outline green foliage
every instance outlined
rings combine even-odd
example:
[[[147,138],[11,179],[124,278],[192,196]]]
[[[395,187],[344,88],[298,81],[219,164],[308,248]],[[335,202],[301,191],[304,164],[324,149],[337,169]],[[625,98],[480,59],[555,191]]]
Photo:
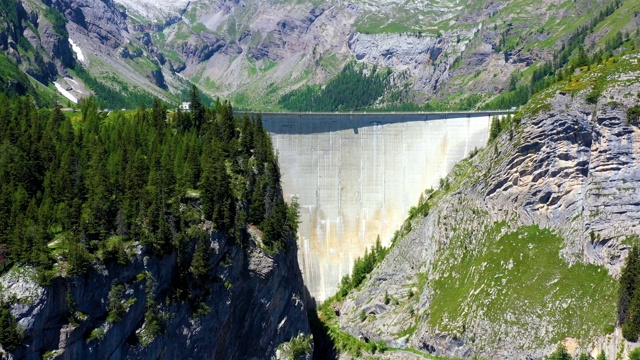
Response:
[[[460,331],[467,320],[480,318],[496,323],[511,321],[528,330],[530,342],[541,346],[551,341],[556,342],[568,337],[586,339],[600,334],[604,326],[614,322],[615,302],[611,289],[616,287],[615,282],[602,267],[582,264],[567,264],[558,255],[564,240],[546,229],[541,229],[536,226],[521,227],[517,231],[504,233],[503,224],[495,224],[484,230],[480,246],[470,247],[469,239],[464,233],[451,238],[447,250],[436,257],[432,285],[433,297],[430,306],[429,325],[441,331]],[[538,314],[543,314],[547,323],[553,324],[553,331],[538,328],[531,322]],[[509,335],[500,329],[494,329],[486,337],[493,339]],[[582,299],[578,304],[571,299]],[[505,314],[509,314],[510,320],[505,320]]]
[[[83,244],[78,241],[74,235],[70,235],[68,241],[66,254],[68,267],[67,274],[72,277],[79,277],[87,273],[91,267],[93,257]]]
[[[47,20],[52,24],[54,32],[61,38],[65,40],[68,39],[69,35],[66,26],[66,19],[55,7],[49,7],[45,10],[44,14]]]
[[[18,325],[16,320],[9,310],[4,304],[0,304],[0,344],[5,350],[9,351],[13,351],[21,346],[22,340],[22,334],[18,330]]]
[[[265,244],[273,250],[284,249],[297,230],[297,211],[295,202],[290,206],[283,202],[278,165],[269,137],[259,117],[236,121],[229,103],[217,103],[213,109],[203,105],[200,115],[188,115],[198,125],[179,129],[177,118],[186,114],[174,113],[167,118],[167,109],[160,101],[153,101],[151,110],[145,107],[129,112],[115,111],[108,116],[99,112],[96,100],[92,98],[81,101],[73,119],[68,119],[59,106],[52,109],[38,109],[30,98],[10,98],[0,93],[0,248],[3,272],[15,266],[30,265],[35,267],[45,280],[57,275],[80,277],[91,271],[95,264],[127,266],[134,246],[142,245],[144,255],[163,257],[176,252],[180,269],[170,281],[177,298],[192,301],[194,306],[211,294],[200,283],[211,283],[208,269],[212,266],[205,239],[213,235],[202,229],[203,219],[210,220],[216,236],[226,237],[241,246],[250,238],[246,229],[252,219],[260,219],[254,224],[266,233]],[[115,300],[110,304],[116,322],[123,310]],[[112,298],[116,299],[120,288],[114,285]]]
[[[87,342],[90,342],[96,340],[100,340],[104,339],[105,335],[105,331],[104,328],[100,327],[92,330],[87,340]]]
[[[636,105],[631,107],[627,110],[627,118],[629,123],[637,126],[640,122],[640,105]]]
[[[123,236],[114,235],[109,237],[101,248],[102,248],[103,261],[115,260],[117,264],[122,265],[126,265],[129,263],[130,259],[129,255],[127,251],[127,246],[123,240]],[[119,212],[120,216],[117,217],[117,221],[124,226],[126,221],[123,212]],[[125,228],[121,228],[120,231],[116,230],[116,232],[126,233]],[[103,243],[99,244],[102,245]]]
[[[370,272],[374,269],[376,265],[382,261],[388,252],[388,248],[382,246],[378,235],[375,245],[370,248],[372,249],[366,249],[363,258],[359,257],[355,260],[351,276],[347,275],[342,278],[340,286],[336,296],[339,300],[344,297],[353,289],[357,288],[363,281]]]
[[[420,199],[419,197],[418,205],[414,206],[412,206],[409,210],[409,219],[411,220],[419,216],[421,217],[425,217],[429,214],[430,208],[429,202],[425,200],[424,194],[421,194]]]
[[[622,1],[614,0],[588,22],[576,30],[563,45],[560,51],[554,52],[552,61],[546,62],[534,68],[529,84],[517,85],[519,80],[518,76],[510,78],[509,91],[505,92],[483,106],[483,109],[506,109],[523,105],[528,102],[532,95],[541,91],[558,81],[562,81],[566,77],[573,73],[575,69],[593,64],[600,61],[622,45],[618,37],[605,47],[605,53],[596,53],[593,57],[589,57],[584,48],[584,43],[587,36],[594,32],[595,28],[621,6]],[[594,92],[586,100],[594,104],[599,96],[599,92]]]
[[[144,323],[142,331],[138,335],[138,339],[141,344],[145,346],[152,342],[155,337],[163,331],[164,323],[155,300],[155,292],[157,285],[155,279],[149,274],[147,274],[145,288],[146,300],[145,304],[146,310],[144,317]]]
[[[336,314],[331,307],[336,299],[335,297],[327,300],[316,310],[311,310],[308,312],[310,325],[313,334],[314,346],[314,358],[326,359],[337,358],[337,353],[347,353],[356,358],[363,358],[363,352],[367,352],[372,354],[379,353],[383,353],[390,349],[384,341],[372,341],[366,342],[358,339],[348,333],[341,331]],[[416,350],[404,348],[403,351],[410,351],[424,356],[425,354]]]
[[[29,95],[37,99],[38,97],[34,88],[30,82],[26,74],[21,71],[16,64],[11,61],[5,54],[0,54],[0,92],[11,97],[18,95]]]
[[[206,242],[204,238],[200,238],[196,246],[196,247],[191,264],[190,271],[196,281],[200,284],[207,284],[208,280],[209,273],[211,270],[210,260],[210,256],[209,252],[210,248]]]
[[[284,358],[294,360],[303,358],[311,353],[311,346],[312,340],[311,336],[307,336],[300,334],[297,336],[292,338],[289,342],[281,344],[277,348],[284,352],[283,353]]]
[[[586,97],[586,101],[591,104],[596,104],[601,94],[601,92],[597,89],[593,89]]]
[[[640,250],[636,244],[630,251],[620,277],[620,285],[618,297],[618,322],[621,323],[623,336],[629,341],[636,342],[640,334],[640,283],[639,279],[640,273]]]
[[[338,75],[327,83],[325,87],[307,86],[290,92],[282,96],[278,103],[287,110],[296,111],[347,111],[362,110],[370,106],[383,95],[389,83],[390,71],[378,72],[376,66],[367,74],[363,68],[353,63],[348,63]]]
[[[596,360],[606,360],[606,356],[604,350],[601,350],[601,351],[597,357]]]
[[[120,321],[125,314],[127,310],[123,302],[123,298],[125,289],[122,284],[118,285],[114,282],[111,287],[108,297],[108,310],[107,321],[112,323]]]
[[[548,359],[549,360],[570,360],[572,359],[571,355],[567,352],[567,350],[565,346],[561,344],[559,344],[555,352],[550,355]]]
[[[496,117],[493,117],[491,123],[489,137],[489,142],[490,142],[497,138],[502,131],[502,126],[500,118]]]
[[[137,107],[142,104],[151,105],[153,101],[153,97],[147,93],[139,91],[134,91],[130,89],[126,88],[117,89],[108,85],[89,74],[82,65],[77,64],[74,70],[76,75],[94,92],[97,100],[101,105],[102,107],[119,109],[126,108],[132,109]]]
[[[629,360],[640,360],[640,348],[634,348],[629,354]]]

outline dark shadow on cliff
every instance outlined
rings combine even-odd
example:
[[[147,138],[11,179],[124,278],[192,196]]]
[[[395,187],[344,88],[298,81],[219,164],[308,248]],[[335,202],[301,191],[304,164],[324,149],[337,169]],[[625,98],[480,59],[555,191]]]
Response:
[[[338,359],[338,354],[333,339],[330,338],[328,326],[325,324],[318,318],[316,309],[310,309],[308,312],[308,317],[311,330],[313,335],[314,347],[313,359],[319,360],[330,359]]]
[[[306,285],[304,287],[304,293],[307,311],[307,315],[311,331],[313,335],[314,347],[313,359],[320,360],[330,359],[328,360],[338,359],[338,353],[335,347],[335,343],[329,334],[329,329],[327,325],[320,320],[317,314],[317,305],[315,300],[310,293]]]

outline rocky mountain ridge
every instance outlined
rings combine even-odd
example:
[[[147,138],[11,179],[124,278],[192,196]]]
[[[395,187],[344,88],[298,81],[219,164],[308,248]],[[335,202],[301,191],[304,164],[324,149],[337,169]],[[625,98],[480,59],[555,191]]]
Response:
[[[626,354],[637,345],[622,338],[615,319],[616,281],[628,250],[640,233],[638,226],[638,199],[640,179],[637,166],[639,129],[628,118],[627,109],[639,105],[640,58],[635,54],[575,76],[570,82],[551,87],[525,107],[522,114],[506,126],[501,135],[476,156],[462,162],[425,203],[429,215],[413,217],[402,230],[406,235],[397,241],[381,265],[372,272],[365,285],[334,306],[341,328],[357,338],[384,342],[393,347],[410,347],[430,354],[457,357],[481,356],[491,358],[544,358],[562,341],[576,357],[580,352],[596,355],[603,349],[608,359]],[[585,100],[595,87],[602,91],[595,105]]]
[[[427,99],[446,100],[454,104],[474,94],[473,105],[484,102],[509,89],[510,78],[538,62],[550,60],[563,46],[577,27],[590,21],[597,10],[609,5],[610,1],[590,0],[579,5],[563,1],[533,6],[523,0],[494,4],[472,1],[465,5],[447,1],[425,1],[408,3],[357,1],[348,3],[330,2],[181,1],[165,6],[155,1],[137,2],[126,1],[68,0],[45,1],[23,0],[22,8],[29,8],[31,19],[50,5],[66,17],[69,37],[82,54],[80,63],[97,79],[117,91],[141,91],[171,101],[179,101],[189,82],[195,83],[214,97],[231,98],[237,106],[265,110],[276,109],[281,95],[307,84],[325,84],[350,61],[391,68],[397,78],[387,95],[396,102],[423,101]],[[639,10],[636,4],[624,2],[619,14],[602,24],[590,34],[585,45],[592,51],[598,50],[614,31],[631,32],[638,27],[638,16],[628,16]],[[40,79],[44,84],[56,78],[77,98],[87,96],[89,90],[64,79],[69,76],[82,83],[76,75],[63,71],[71,66],[72,54],[65,44],[63,53],[57,55],[48,44],[41,52],[55,60],[57,70]],[[35,28],[24,21],[20,31],[35,45],[39,36],[29,29]],[[579,19],[569,23],[566,18]]]

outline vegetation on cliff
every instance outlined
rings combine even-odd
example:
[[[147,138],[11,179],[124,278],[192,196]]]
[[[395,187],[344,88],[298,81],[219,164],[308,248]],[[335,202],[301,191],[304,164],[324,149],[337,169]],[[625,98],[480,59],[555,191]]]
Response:
[[[250,225],[259,228],[264,249],[272,254],[285,249],[285,243],[297,230],[297,208],[288,206],[283,200],[277,160],[259,117],[236,119],[228,102],[209,107],[201,103],[195,87],[192,93],[193,112],[170,112],[156,99],[151,109],[141,108],[132,112],[101,113],[91,98],[80,103],[80,113],[63,113],[60,108],[38,109],[29,97],[0,97],[0,275],[16,267],[30,266],[37,268],[40,282],[47,283],[57,276],[81,277],[97,266],[116,263],[125,267],[140,245],[153,256],[161,257],[177,252],[179,268],[172,286],[173,297],[198,307],[210,294],[209,285],[212,281],[209,260],[210,246],[203,241],[210,236],[224,237],[243,248],[248,243]],[[109,297],[109,322],[118,322],[131,304],[121,303],[123,291],[121,284],[113,284]],[[147,298],[148,324],[159,324],[152,296]],[[3,330],[0,341],[6,350],[10,350],[16,336]],[[198,240],[194,250],[188,245],[193,238]],[[158,328],[147,325],[146,332],[157,332]],[[10,321],[3,309],[2,322]]]
[[[371,69],[366,69],[364,66],[349,62],[338,75],[322,87],[316,86],[306,86],[300,89],[294,90],[282,96],[278,103],[286,109],[293,111],[324,111],[328,112],[339,111],[360,111],[372,106],[385,92],[389,84],[390,70],[379,72],[375,66]]]
[[[594,340],[618,341],[616,327],[621,325],[624,338],[635,343],[638,338],[638,247],[631,248],[619,283],[603,265],[614,268],[616,256],[624,256],[628,243],[635,244],[634,229],[627,229],[613,239],[602,240],[597,232],[588,233],[581,221],[591,224],[603,209],[573,213],[557,203],[564,199],[551,189],[548,197],[536,198],[536,184],[571,178],[567,173],[560,178],[543,176],[540,181],[527,181],[529,168],[524,158],[535,164],[535,171],[552,169],[559,153],[578,148],[591,153],[593,164],[603,165],[598,159],[617,151],[616,141],[627,142],[627,137],[637,133],[637,111],[640,88],[637,76],[640,55],[630,42],[623,42],[625,48],[617,55],[601,58],[575,69],[561,81],[551,83],[539,92],[512,117],[494,121],[488,146],[457,164],[438,190],[429,192],[412,211],[401,232],[404,237],[395,242],[385,259],[360,286],[320,306],[318,315],[338,350],[348,352],[350,347],[337,344],[358,344],[357,349],[364,351],[383,339],[386,344],[399,343],[424,351],[440,353],[449,345],[458,354],[490,354],[497,349],[525,353],[548,354],[551,345],[567,339],[575,340],[579,351],[591,351]],[[524,223],[509,203],[492,203],[491,197],[509,197],[503,191],[521,199],[532,196]],[[608,198],[597,179],[603,176],[594,165],[588,173],[577,173],[583,187],[590,180],[595,199]],[[590,254],[584,248],[600,250],[601,244],[610,242],[617,248],[598,259],[583,260]],[[637,179],[626,171],[622,181],[629,189],[618,186],[611,192],[637,191]],[[568,221],[544,227],[537,225],[536,219],[550,220],[564,211]],[[586,128],[581,130],[559,129],[559,122],[574,122]],[[617,350],[632,358],[639,353],[626,350],[623,340]],[[567,350],[559,347],[551,358],[568,358]],[[543,139],[544,145],[531,152],[532,139]],[[607,217],[599,226],[621,226]],[[580,131],[601,136],[583,141]],[[446,335],[452,338],[442,348],[437,347]],[[510,170],[517,174],[518,183],[511,183]],[[585,114],[596,114],[593,119],[585,119]],[[516,194],[510,186],[523,188]],[[579,240],[571,239],[577,232],[581,234]],[[566,255],[570,246],[575,255]],[[579,164],[569,170],[579,172]],[[404,232],[415,227],[417,232]],[[620,205],[611,199],[612,206]],[[549,153],[541,156],[542,149]]]

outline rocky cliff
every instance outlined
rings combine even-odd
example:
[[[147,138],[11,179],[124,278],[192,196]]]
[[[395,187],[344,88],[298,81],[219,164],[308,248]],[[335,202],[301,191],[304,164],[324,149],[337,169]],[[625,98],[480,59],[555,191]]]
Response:
[[[397,241],[381,265],[375,269],[363,287],[335,306],[342,328],[356,337],[370,341],[382,340],[394,347],[410,347],[427,353],[458,357],[485,356],[491,358],[540,358],[553,350],[558,342],[563,342],[572,353],[598,353],[602,348],[611,359],[637,345],[623,341],[615,324],[616,278],[631,243],[637,241],[640,187],[638,167],[640,129],[629,121],[627,109],[640,103],[639,55],[630,55],[616,63],[609,61],[593,70],[574,74],[569,81],[553,86],[531,101],[512,122],[506,121],[506,129],[479,154],[460,163],[420,207],[429,215],[410,218],[403,229],[406,235]]]
[[[386,66],[402,76],[392,91],[409,88],[401,94],[402,100],[450,99],[454,102],[476,92],[480,100],[488,99],[508,89],[510,75],[516,74],[539,61],[551,60],[578,27],[592,20],[600,9],[613,3],[605,1],[588,1],[577,4],[562,2],[535,4],[519,0],[488,4],[474,0],[462,6],[456,2],[426,0],[402,4],[392,1],[310,2],[201,1],[177,2],[170,7],[160,8],[155,1],[145,1],[146,7],[128,0],[118,0],[125,7],[131,23],[146,22],[163,23],[162,34],[154,39],[159,48],[175,51],[186,65],[179,74],[220,96],[233,98],[237,104],[254,108],[274,106],[280,95],[306,84],[325,83],[339,72],[346,62],[352,60],[371,65]],[[613,25],[607,24],[593,30],[588,39],[591,46],[600,47]],[[617,18],[623,30],[631,33],[637,26],[637,18]],[[625,12],[637,10],[637,5],[629,5]],[[566,18],[578,18],[576,22],[567,22]]]
[[[131,250],[135,253],[130,264],[122,266],[114,262],[92,269],[87,275],[77,278],[56,277],[48,286],[37,286],[34,272],[28,269],[14,269],[0,278],[1,299],[12,302],[11,311],[24,331],[24,346],[10,354],[4,354],[0,348],[0,357],[12,359],[39,359],[43,357],[59,359],[146,359],[173,358],[260,359],[275,357],[278,346],[298,336],[309,336],[309,328],[304,300],[305,296],[293,241],[289,252],[273,255],[263,252],[255,237],[245,248],[218,236],[207,240],[212,252],[209,263],[212,268],[211,279],[198,284],[187,285],[210,294],[201,304],[192,304],[180,300],[176,288],[183,288],[188,284],[177,284],[180,258],[176,253],[160,258],[142,251],[142,247],[134,246]],[[120,301],[127,310],[117,322],[109,315],[109,306],[115,286],[120,286]],[[155,311],[159,318],[157,333],[151,331],[150,311]],[[195,245],[192,241],[187,246],[192,252]]]
[[[26,1],[24,2],[8,2],[2,5],[4,14],[0,19],[0,47],[5,54],[21,67],[23,71],[37,80],[45,84],[54,80],[59,76],[68,76],[67,69],[73,67],[75,63],[68,40],[68,35],[64,23],[64,18],[56,16],[61,14],[51,11],[43,10],[42,5]]]
[[[435,100],[459,103],[468,97],[469,108],[487,101],[510,88],[512,76],[520,80],[520,73],[532,65],[550,60],[564,48],[580,26],[591,24],[601,9],[616,3],[621,8],[615,16],[595,22],[584,42],[585,48],[602,49],[613,36],[613,30],[631,34],[638,26],[640,17],[630,15],[640,10],[634,2],[591,0],[577,3],[561,1],[532,5],[528,0],[517,0],[488,4],[474,0],[464,6],[452,1],[423,0],[409,4],[360,0],[349,2],[281,1],[273,2],[245,1],[178,1],[166,4],[155,1],[43,0],[22,0],[16,4],[20,20],[16,26],[8,25],[0,41],[3,51],[45,85],[75,74],[66,70],[74,65],[74,58],[96,78],[115,91],[140,91],[175,102],[181,101],[181,93],[192,81],[212,95],[231,99],[239,106],[260,109],[275,108],[281,95],[308,84],[326,84],[350,61],[387,67],[394,72],[394,82],[378,105],[395,102]],[[87,96],[91,91],[68,81],[61,86],[77,98]],[[67,23],[53,26],[52,8],[62,14]],[[19,37],[24,37],[37,51],[31,53],[24,42],[19,47]]]

